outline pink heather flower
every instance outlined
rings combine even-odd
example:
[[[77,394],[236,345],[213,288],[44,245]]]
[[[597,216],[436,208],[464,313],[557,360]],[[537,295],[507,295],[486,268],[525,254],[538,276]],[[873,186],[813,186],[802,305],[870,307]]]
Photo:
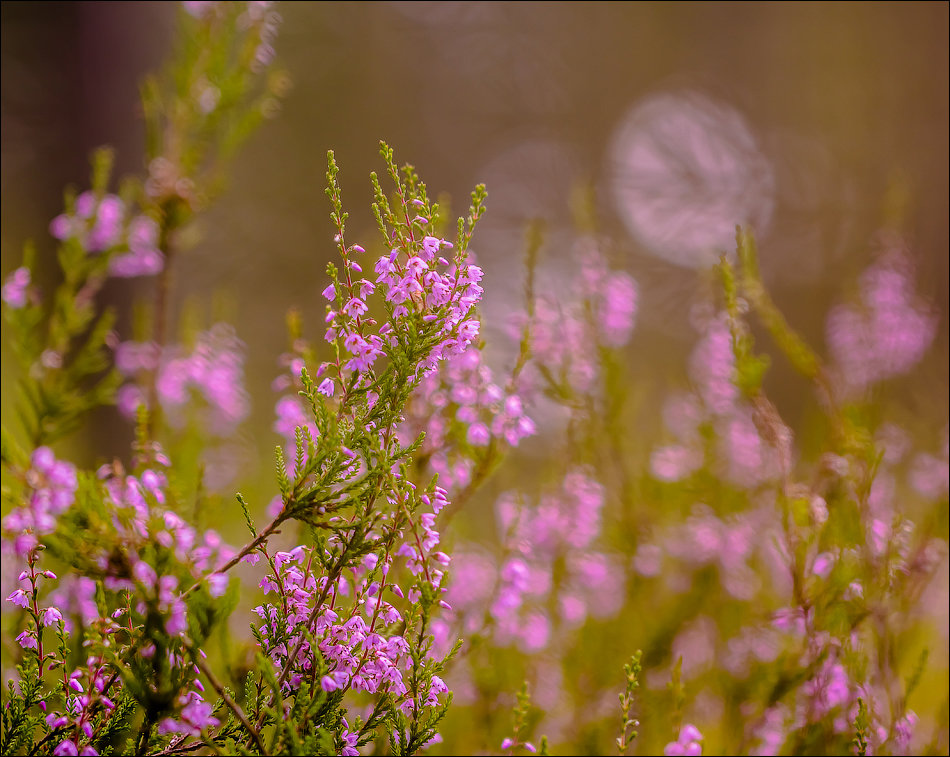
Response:
[[[835,558],[833,554],[828,552],[823,552],[816,557],[813,563],[812,568],[813,573],[819,577],[824,578],[828,576],[835,563]]]
[[[47,715],[45,719],[48,726],[52,729],[59,728],[68,724],[69,720],[64,716],[56,712],[54,712]]]
[[[504,750],[510,749],[515,743],[513,739],[509,738],[504,738],[501,743],[501,749]]]
[[[351,732],[345,729],[341,731],[341,739],[343,744],[340,753],[344,757],[358,757],[360,752],[356,749],[356,745],[358,742],[359,732]]]
[[[341,688],[337,682],[331,675],[326,675],[321,678],[321,688],[326,692],[331,692]]]
[[[158,367],[160,355],[160,347],[153,342],[142,342],[126,341],[119,344],[115,350],[115,363],[117,368],[123,375],[131,377],[142,371],[153,371]]]
[[[139,560],[134,566],[132,571],[135,578],[142,583],[148,588],[154,587],[157,581],[157,575],[154,569],[145,561]]]
[[[935,500],[946,495],[950,486],[950,465],[946,457],[939,457],[926,453],[921,453],[914,458],[909,475],[910,482],[915,491],[929,499]]]
[[[344,339],[344,345],[347,350],[353,354],[359,354],[369,347],[368,343],[359,334],[351,333]]]
[[[214,573],[208,576],[209,594],[213,597],[221,597],[226,591],[230,582],[226,574],[220,573]]]
[[[27,301],[27,291],[31,281],[31,273],[29,269],[25,267],[20,267],[11,274],[4,283],[2,289],[2,299],[11,309],[18,309],[24,307]]]
[[[122,415],[127,418],[134,419],[138,413],[138,408],[146,404],[145,394],[140,387],[134,384],[127,384],[118,389],[116,400],[117,407]]]
[[[335,287],[332,283],[322,291],[323,297],[327,299],[332,301],[336,296],[336,292]]]
[[[654,450],[651,455],[650,466],[652,475],[661,481],[672,482],[680,481],[695,472],[703,463],[703,455],[701,450],[685,445],[670,445]]]
[[[63,617],[60,611],[54,607],[49,607],[44,610],[41,622],[44,627],[47,627],[55,623],[63,621]]]
[[[190,727],[189,731],[192,735],[196,735],[206,728],[219,725],[220,721],[211,715],[213,711],[210,703],[203,701],[199,694],[193,691],[188,694],[188,703],[182,708],[181,715],[182,722]]]
[[[131,252],[118,255],[111,259],[109,266],[109,273],[113,276],[119,278],[131,278],[156,275],[163,270],[165,262],[164,254],[156,248],[149,248],[136,252]]]
[[[909,258],[903,250],[895,250],[883,254],[861,277],[861,306],[843,305],[836,308],[828,316],[827,327],[828,343],[838,365],[840,377],[846,391],[860,391],[877,382],[906,372],[922,358],[936,335],[937,319],[933,312],[917,299],[913,289],[912,268]]]
[[[918,723],[919,719],[914,711],[908,710],[904,715],[894,723],[894,736],[898,749],[898,753],[909,753],[910,745],[914,729]]]
[[[702,754],[702,735],[696,727],[691,724],[684,724],[680,731],[679,737],[677,741],[668,743],[664,749],[664,755],[671,757],[678,757],[683,756],[692,757],[697,756]]]
[[[710,323],[703,338],[696,346],[690,360],[691,374],[708,409],[717,416],[730,412],[738,398],[738,390],[733,382],[735,362],[732,346],[732,339],[726,315],[723,313]]]
[[[22,589],[17,589],[7,597],[7,600],[18,606],[26,609],[30,607],[29,598],[26,591]]]
[[[603,298],[598,310],[599,324],[602,330],[604,342],[609,346],[620,347],[626,343],[633,328],[637,304],[637,293],[635,281],[624,273],[613,271],[604,285]]]
[[[320,384],[317,391],[327,397],[332,397],[334,393],[335,384],[332,378],[326,377]]]
[[[474,423],[468,427],[467,435],[467,439],[469,443],[475,446],[484,446],[488,444],[491,438],[491,435],[487,427],[482,423]]]
[[[438,253],[442,244],[442,240],[431,236],[427,236],[423,239],[422,246],[422,253],[424,260],[431,261]]]
[[[172,603],[170,614],[165,621],[165,628],[168,634],[173,636],[185,634],[188,628],[184,602],[177,600]]]
[[[64,756],[71,757],[78,756],[79,754],[78,746],[73,740],[67,739],[60,742],[58,746],[53,750],[52,754],[56,757]]]
[[[282,436],[292,441],[295,437],[296,428],[300,426],[308,428],[310,424],[307,415],[299,398],[292,396],[283,396],[277,402],[275,408],[277,418],[273,425],[273,429]]]

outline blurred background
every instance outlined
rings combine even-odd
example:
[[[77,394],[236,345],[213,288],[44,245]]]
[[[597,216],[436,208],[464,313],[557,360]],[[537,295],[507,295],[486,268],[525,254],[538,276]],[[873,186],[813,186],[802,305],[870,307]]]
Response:
[[[683,359],[695,338],[690,308],[711,285],[710,264],[731,245],[737,221],[756,227],[765,275],[779,305],[814,344],[823,343],[825,314],[872,258],[871,237],[885,224],[901,227],[916,254],[920,287],[942,312],[928,383],[946,386],[948,259],[948,9],[947,3],[638,3],[285,3],[278,52],[295,85],[278,117],[265,125],[239,154],[228,191],[202,220],[203,242],[179,259],[174,282],[177,304],[199,297],[198,320],[213,321],[212,291],[249,349],[248,387],[254,400],[250,435],[269,451],[272,407],[267,390],[286,342],[283,313],[299,305],[314,337],[320,332],[322,273],[333,252],[324,187],[326,150],[336,150],[353,240],[375,240],[368,172],[380,169],[377,140],[388,140],[400,161],[412,162],[433,192],[446,192],[460,214],[476,181],[488,184],[489,210],[473,245],[486,273],[486,338],[503,355],[505,314],[519,306],[525,224],[536,217],[548,224],[542,264],[553,292],[573,275],[571,236],[580,197],[594,210],[598,229],[611,240],[614,262],[640,282],[638,326],[630,351],[634,371],[657,381],[682,372]],[[143,171],[137,86],[142,74],[159,66],[171,47],[177,7],[167,2],[2,3],[2,273],[17,266],[24,240],[33,239],[48,260],[54,246],[45,228],[62,207],[62,188],[88,186],[88,155],[99,144],[116,146],[118,174]],[[103,442],[111,455],[126,450],[127,426],[103,416]],[[772,372],[779,400],[794,415],[796,391],[784,392],[785,367]],[[106,290],[127,315],[131,295],[126,281]]]

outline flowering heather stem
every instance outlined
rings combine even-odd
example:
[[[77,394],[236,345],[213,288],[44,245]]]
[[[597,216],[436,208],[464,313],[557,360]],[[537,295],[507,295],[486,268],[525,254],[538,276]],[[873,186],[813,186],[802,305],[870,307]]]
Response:
[[[267,709],[273,706],[276,699],[277,693],[287,680],[293,665],[307,638],[302,633],[287,658],[286,662],[277,680],[277,691],[271,693],[267,706],[263,708],[256,724],[257,731],[263,726]],[[306,623],[308,629],[313,625],[320,613],[324,609],[323,605],[332,586],[338,578],[343,567],[346,550],[344,550],[336,564],[327,574],[325,584]]]

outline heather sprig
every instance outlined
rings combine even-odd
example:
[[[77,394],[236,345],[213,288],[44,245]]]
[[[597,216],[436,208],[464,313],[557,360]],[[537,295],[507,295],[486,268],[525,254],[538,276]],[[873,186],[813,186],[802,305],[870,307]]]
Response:
[[[21,366],[20,427],[3,427],[4,665],[12,679],[3,694],[0,752],[35,754],[415,754],[425,750],[547,753],[530,735],[541,729],[566,751],[790,753],[898,754],[946,751],[946,711],[930,701],[946,687],[939,611],[946,601],[948,435],[945,419],[910,421],[890,395],[890,381],[917,365],[941,332],[937,313],[915,290],[910,243],[892,228],[874,235],[869,265],[826,321],[826,349],[810,343],[765,287],[752,230],[737,229],[735,261],[723,256],[690,320],[698,332],[683,378],[653,388],[637,377],[633,325],[650,299],[619,262],[623,248],[598,231],[587,211],[564,249],[536,223],[528,226],[523,301],[509,320],[509,362],[499,368],[483,340],[483,272],[473,255],[488,193],[477,185],[467,214],[454,225],[411,165],[398,165],[392,147],[380,142],[381,170],[370,177],[377,238],[356,238],[334,153],[326,155],[333,260],[314,286],[325,309],[322,339],[307,340],[301,312],[291,309],[274,414],[276,484],[268,504],[241,494],[228,506],[215,499],[239,464],[232,445],[251,408],[243,377],[251,356],[235,329],[223,322],[199,325],[170,312],[176,263],[196,241],[203,212],[223,187],[229,159],[256,124],[273,114],[290,81],[273,66],[279,15],[271,2],[186,2],[173,62],[143,86],[147,176],[114,181],[109,151],[95,153],[90,189],[66,192],[63,211],[49,224],[60,269],[51,293],[33,245],[1,287],[8,337]],[[137,428],[129,456],[86,470],[71,459],[62,439],[88,422],[92,408],[113,403]],[[132,335],[116,333],[117,319],[96,302],[106,280],[148,278],[152,304],[138,311]],[[781,386],[786,361],[814,396],[799,419]],[[237,546],[198,524],[238,515],[250,534]],[[523,681],[511,729],[497,707]],[[559,252],[568,267],[552,282],[546,274]],[[617,671],[625,672],[617,737]],[[623,664],[634,633],[643,649]]]
[[[526,740],[532,730],[531,721],[534,720],[530,695],[527,682],[524,682],[521,689],[516,696],[516,704],[512,711],[514,723],[513,728],[513,737],[506,737],[501,744],[502,751],[508,754],[530,753],[543,755],[548,754],[547,738],[542,736],[539,748],[532,742]]]
[[[621,733],[616,741],[619,754],[624,755],[634,739],[638,737],[638,732],[634,729],[638,728],[640,724],[638,720],[632,717],[632,710],[637,690],[640,686],[639,677],[642,671],[641,661],[642,657],[642,651],[638,650],[631,658],[630,662],[624,665],[624,672],[626,676],[625,690],[619,696],[621,711]]]

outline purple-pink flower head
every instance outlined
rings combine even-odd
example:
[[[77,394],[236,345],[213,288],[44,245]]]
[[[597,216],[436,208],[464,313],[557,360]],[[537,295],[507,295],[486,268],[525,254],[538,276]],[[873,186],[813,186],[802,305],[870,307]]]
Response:
[[[36,449],[32,455],[31,468],[27,473],[26,479],[32,490],[26,506],[13,509],[3,521],[3,530],[14,535],[28,532],[30,539],[15,538],[14,545],[18,553],[24,556],[32,547],[35,540],[34,534],[45,534],[55,530],[57,517],[73,504],[78,485],[76,467],[67,462],[58,460],[50,448],[43,446]]]
[[[692,377],[709,411],[718,416],[730,412],[738,398],[738,391],[733,381],[735,368],[735,359],[733,354],[731,333],[728,324],[727,317],[724,313],[711,321],[702,339],[695,348],[691,357],[690,366]]]
[[[31,282],[31,273],[29,269],[25,267],[20,267],[10,274],[4,283],[2,289],[2,300],[12,309],[18,309],[24,307],[28,300],[28,289]]]
[[[912,266],[906,253],[900,249],[889,251],[880,257],[861,277],[861,302],[857,305],[840,305],[830,313],[827,323],[827,335],[829,346],[837,364],[840,383],[845,392],[861,391],[877,382],[906,372],[922,358],[936,335],[937,318],[930,308],[916,297],[913,287]]]

